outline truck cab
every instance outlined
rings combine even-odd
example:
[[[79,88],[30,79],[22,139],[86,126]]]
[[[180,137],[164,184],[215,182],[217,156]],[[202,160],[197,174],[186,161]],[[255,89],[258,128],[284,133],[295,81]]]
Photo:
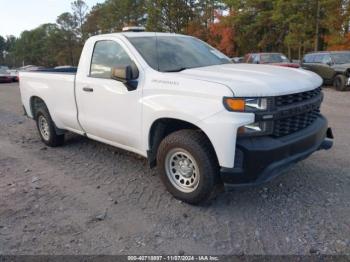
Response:
[[[228,57],[195,37],[166,33],[140,32],[125,32],[91,37],[85,44],[78,67],[77,72],[49,71],[20,73],[20,86],[23,105],[28,116],[36,120],[39,133],[44,143],[50,146],[63,145],[65,132],[70,131],[104,143],[136,153],[147,158],[151,167],[157,167],[161,178],[169,192],[182,201],[197,204],[208,198],[217,186],[224,184],[253,185],[267,182],[291,164],[303,159],[319,149],[330,149],[332,136],[326,120],[319,112],[323,96],[321,89],[322,79],[314,73],[304,70],[264,65],[242,64],[233,64]]]

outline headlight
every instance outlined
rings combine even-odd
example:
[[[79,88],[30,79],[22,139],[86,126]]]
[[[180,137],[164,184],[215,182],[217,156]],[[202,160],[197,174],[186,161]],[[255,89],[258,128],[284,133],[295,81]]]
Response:
[[[267,98],[236,98],[224,97],[224,105],[226,109],[230,111],[241,112],[251,112],[266,111],[268,108],[269,103],[269,99]]]
[[[224,97],[223,101],[225,108],[229,111],[238,112],[255,113],[256,115],[260,112],[268,111],[272,109],[273,102],[271,97],[249,98],[238,98]],[[249,124],[242,126],[238,129],[238,136],[257,136],[270,135],[273,131],[273,121],[269,121],[266,117],[266,121],[261,121]]]
[[[242,126],[238,129],[238,135],[241,136],[256,136],[269,135],[271,134],[273,129],[273,125],[272,121],[260,121],[262,122],[257,122],[250,124]]]

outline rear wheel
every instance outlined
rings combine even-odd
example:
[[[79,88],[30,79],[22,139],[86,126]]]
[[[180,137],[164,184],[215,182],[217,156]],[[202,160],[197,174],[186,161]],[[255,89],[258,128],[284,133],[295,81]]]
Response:
[[[51,147],[55,147],[60,146],[64,143],[64,134],[60,134],[60,135],[57,134],[55,124],[54,124],[46,107],[40,107],[36,112],[36,116],[35,118],[40,137],[45,144]]]
[[[347,78],[343,75],[337,75],[334,79],[334,80],[333,84],[336,90],[341,91],[345,91],[347,88],[346,84],[347,80]]]
[[[214,153],[209,141],[205,135],[201,132],[193,130],[180,130],[169,135],[160,144],[157,155],[157,163],[160,175],[165,186],[172,195],[178,199],[191,204],[197,204],[204,201],[209,198],[215,187],[218,181],[218,164]]]

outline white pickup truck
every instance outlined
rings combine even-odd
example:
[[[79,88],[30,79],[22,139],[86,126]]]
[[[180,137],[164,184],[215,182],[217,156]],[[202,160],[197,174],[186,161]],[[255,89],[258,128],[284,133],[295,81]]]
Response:
[[[25,113],[36,121],[42,141],[50,147],[63,145],[65,132],[70,131],[138,154],[148,158],[151,167],[157,166],[161,177],[166,187],[176,198],[189,203],[196,204],[208,198],[218,184],[256,185],[270,180],[291,164],[303,159],[319,149],[329,149],[332,145],[332,133],[325,118],[319,113],[323,95],[321,89],[322,79],[314,73],[300,69],[294,69],[268,65],[234,64],[222,53],[196,38],[177,34],[142,32],[125,32],[91,37],[85,44],[77,70],[46,70],[20,73],[20,89]]]

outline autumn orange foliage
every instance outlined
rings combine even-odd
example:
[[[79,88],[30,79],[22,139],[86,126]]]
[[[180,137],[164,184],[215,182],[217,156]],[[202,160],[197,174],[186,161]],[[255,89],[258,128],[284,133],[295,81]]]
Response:
[[[214,23],[209,26],[209,32],[208,43],[212,45],[227,55],[231,57],[234,56],[235,50],[234,36],[234,32],[233,28],[225,23],[225,19],[223,17],[219,17],[219,18],[218,22]]]
[[[350,33],[348,33],[344,35],[346,36],[333,36],[335,35],[327,36],[325,39],[326,42],[328,46],[327,50],[334,51],[339,50],[337,51],[346,50],[350,50]]]
[[[235,55],[234,27],[229,23],[229,19],[232,18],[231,15],[225,16],[215,13],[215,22],[208,25],[207,27],[202,24],[198,22],[191,22],[188,27],[186,33],[193,36],[197,37],[207,42],[228,56],[231,57]]]

